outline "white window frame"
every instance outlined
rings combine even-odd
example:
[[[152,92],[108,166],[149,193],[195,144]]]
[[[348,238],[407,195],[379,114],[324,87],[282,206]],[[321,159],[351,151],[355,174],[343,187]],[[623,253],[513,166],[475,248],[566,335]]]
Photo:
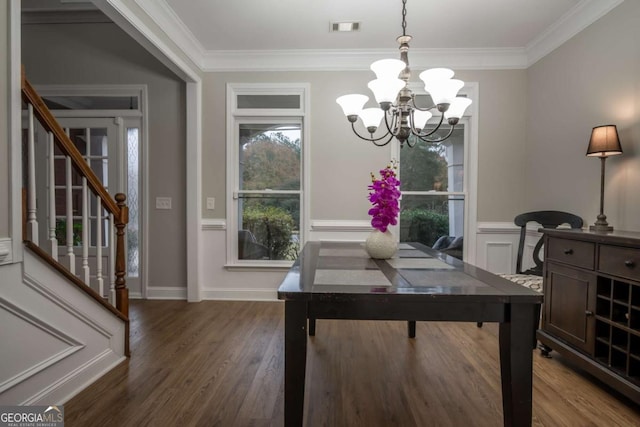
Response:
[[[294,261],[282,260],[238,260],[238,231],[240,227],[239,220],[237,196],[239,191],[239,178],[238,174],[239,156],[238,132],[240,123],[273,123],[277,121],[285,123],[300,123],[302,131],[301,152],[301,186],[300,191],[277,191],[277,193],[291,193],[300,194],[300,248],[308,240],[309,208],[308,186],[309,180],[310,148],[310,125],[309,120],[310,104],[309,95],[311,86],[307,83],[227,83],[227,121],[226,126],[227,152],[227,171],[226,175],[227,185],[227,222],[226,243],[227,261],[225,267],[229,269],[238,268],[278,268],[289,269]],[[241,109],[237,107],[237,95],[300,95],[300,107],[283,109]]]
[[[473,102],[459,122],[464,124],[464,180],[462,192],[432,191],[403,191],[403,195],[445,196],[454,195],[460,195],[464,197],[464,234],[463,257],[464,261],[471,264],[476,264],[477,204],[478,156],[478,111],[479,97],[478,82],[469,82],[458,92],[470,98]],[[393,158],[400,159],[400,145],[394,138],[392,148]],[[410,89],[416,94],[425,94],[426,92],[416,84],[410,84]],[[402,150],[412,150],[408,146]]]

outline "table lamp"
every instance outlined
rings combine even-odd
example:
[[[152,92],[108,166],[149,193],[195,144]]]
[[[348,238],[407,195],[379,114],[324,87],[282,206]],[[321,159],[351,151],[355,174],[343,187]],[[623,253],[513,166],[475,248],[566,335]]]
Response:
[[[622,151],[616,127],[615,125],[601,125],[593,128],[586,156],[599,157],[601,161],[601,179],[600,202],[600,210],[595,223],[588,228],[594,231],[612,231],[613,227],[608,224],[606,220],[606,216],[603,212],[604,196],[605,166],[605,161],[608,156],[622,154]]]

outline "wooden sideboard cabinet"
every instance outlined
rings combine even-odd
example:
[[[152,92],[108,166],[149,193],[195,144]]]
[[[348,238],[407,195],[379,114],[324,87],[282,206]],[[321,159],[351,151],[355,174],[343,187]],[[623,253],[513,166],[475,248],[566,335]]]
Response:
[[[539,229],[544,235],[544,298],[541,327],[537,333],[543,355],[548,355],[553,350],[637,403],[640,403],[640,233],[635,232],[615,231],[607,233],[565,229]]]

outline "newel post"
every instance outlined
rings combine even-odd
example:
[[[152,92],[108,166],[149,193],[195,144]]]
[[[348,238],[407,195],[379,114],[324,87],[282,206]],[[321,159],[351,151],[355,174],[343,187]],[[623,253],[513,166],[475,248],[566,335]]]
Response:
[[[116,300],[116,308],[124,315],[128,317],[129,308],[128,293],[125,276],[126,272],[124,237],[125,237],[125,228],[128,222],[128,208],[125,203],[126,197],[123,193],[119,193],[115,195],[115,199],[119,208],[119,215],[115,218],[116,236],[115,282]]]

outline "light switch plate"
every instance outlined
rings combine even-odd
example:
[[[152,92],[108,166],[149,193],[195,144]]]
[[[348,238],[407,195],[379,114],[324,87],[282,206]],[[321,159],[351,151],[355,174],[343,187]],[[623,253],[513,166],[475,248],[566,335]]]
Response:
[[[156,197],[156,209],[166,209],[168,210],[172,208],[172,201],[171,197]]]
[[[208,197],[206,200],[206,205],[208,210],[214,210],[215,208],[215,198],[211,197]]]

